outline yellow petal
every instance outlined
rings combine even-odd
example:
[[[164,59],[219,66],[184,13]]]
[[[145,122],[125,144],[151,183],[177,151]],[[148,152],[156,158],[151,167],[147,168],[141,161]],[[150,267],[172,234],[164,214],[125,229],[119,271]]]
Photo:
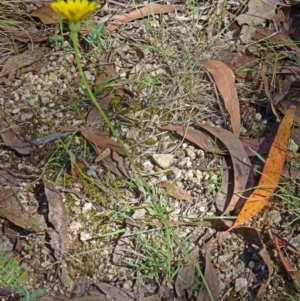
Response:
[[[58,13],[60,14],[71,22],[77,23],[78,22],[90,15],[93,11],[99,7],[99,5],[94,1],[90,0],[56,0],[51,3],[51,5],[52,9]]]

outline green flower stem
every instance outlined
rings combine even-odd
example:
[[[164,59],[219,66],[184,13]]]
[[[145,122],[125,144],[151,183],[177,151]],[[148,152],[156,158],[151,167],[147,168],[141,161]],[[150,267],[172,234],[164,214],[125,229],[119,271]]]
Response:
[[[136,170],[134,162],[129,152],[122,141],[119,137],[118,133],[117,133],[112,124],[103,110],[96,99],[84,74],[81,64],[79,55],[78,44],[78,34],[80,27],[80,22],[76,22],[78,23],[70,23],[71,37],[73,43],[73,47],[74,51],[76,64],[80,75],[80,77],[92,102],[97,109],[107,125],[112,134],[117,140],[117,141],[120,145],[124,151],[130,162],[133,166],[136,172],[138,172],[138,176],[141,176],[137,169]]]
[[[75,56],[75,59],[78,70],[82,81],[90,98],[104,120],[105,122],[108,126],[114,137],[115,136],[119,141],[118,135],[114,128],[112,124],[99,104],[94,95],[84,74],[81,64],[79,56],[78,43],[78,34],[77,25],[75,30],[73,25],[75,25],[79,24],[79,28],[80,27],[80,23],[76,23],[70,23],[71,35],[71,39],[72,39]]]

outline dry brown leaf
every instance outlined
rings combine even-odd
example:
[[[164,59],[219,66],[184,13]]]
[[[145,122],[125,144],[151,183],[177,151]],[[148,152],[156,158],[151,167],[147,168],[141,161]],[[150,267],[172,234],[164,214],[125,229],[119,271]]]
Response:
[[[1,215],[14,224],[24,229],[36,232],[45,229],[40,222],[27,214],[22,206],[20,202],[17,198],[14,192],[8,189],[4,189],[0,185],[0,211]]]
[[[273,48],[274,47],[283,45],[288,48],[292,50],[295,55],[299,58],[299,49],[297,45],[290,37],[289,32],[284,32],[278,31],[274,32],[274,31],[266,27],[258,27],[256,30],[256,35],[255,39],[258,40],[262,40],[268,38],[268,43],[270,43],[274,44]]]
[[[183,297],[185,296],[187,291],[190,290],[193,285],[195,281],[195,267],[192,265],[188,265],[181,267],[178,272],[175,283],[175,290],[178,297]]]
[[[189,201],[192,200],[192,196],[186,191],[181,188],[181,187],[174,185],[174,183],[167,181],[162,182],[158,183],[167,190],[168,195],[179,200],[185,200]]]
[[[96,164],[97,163],[101,161],[107,157],[111,155],[111,151],[110,148],[107,148],[105,149],[99,154],[95,160]]]
[[[115,162],[113,161],[111,157],[107,157],[102,160],[102,164],[109,170],[115,174],[120,177],[122,177],[122,175],[119,170],[116,166]]]
[[[112,158],[116,163],[118,168],[122,173],[125,177],[130,178],[130,176],[128,172],[128,170],[125,164],[124,158],[117,153],[118,152],[113,151],[112,154]]]
[[[82,130],[81,133],[85,139],[86,139],[94,145],[102,149],[110,148],[112,150],[117,152],[118,154],[125,155],[125,153],[121,146],[111,138],[104,132],[101,132],[100,129],[89,129],[85,130]]]
[[[172,131],[183,137],[187,140],[195,144],[202,149],[216,154],[224,154],[224,150],[221,150],[217,144],[217,142],[211,138],[208,134],[200,131],[193,128],[187,128],[182,126],[176,125],[169,125],[171,126],[167,126],[161,127],[161,130]]]
[[[78,175],[82,173],[82,171],[86,168],[86,164],[85,161],[79,158],[75,158],[75,155],[74,157],[74,163],[71,159],[71,169],[70,171],[72,178],[77,179]]]
[[[50,244],[54,251],[54,255],[57,260],[61,260],[67,250],[69,243],[68,233],[69,215],[66,209],[61,196],[60,192],[56,189],[55,184],[48,180],[43,178],[44,187],[45,191],[45,194],[47,198],[49,210],[48,216],[49,222],[53,225],[54,229],[50,234],[51,239]]]
[[[165,5],[153,4],[149,4],[149,5],[126,14],[115,16],[113,19],[114,24],[110,24],[104,27],[104,33],[109,33],[117,29],[120,25],[128,23],[134,20],[149,16],[156,14],[160,14],[174,12],[175,10],[175,6],[173,5]]]
[[[264,155],[268,154],[271,146],[276,135],[272,135],[268,137],[254,138],[248,138],[240,137],[240,141],[241,141],[248,156],[251,157],[256,155],[256,153],[261,154],[259,155]]]
[[[280,261],[287,273],[290,280],[291,280],[295,290],[299,291],[300,287],[299,286],[299,278],[300,274],[298,269],[292,265],[289,261],[286,260],[283,252],[281,249],[280,242],[282,241],[277,235],[273,235],[269,229],[268,231],[271,239],[272,239],[273,242],[276,250],[277,251],[277,255]],[[295,251],[292,249],[289,250],[292,251],[294,253]],[[298,253],[297,255],[299,256],[299,252],[295,252]]]
[[[15,125],[10,125],[6,122],[0,119],[0,136],[4,145],[15,150],[17,152],[22,155],[27,155],[31,153],[32,153],[33,149],[32,147],[26,146],[16,146],[19,144],[25,143],[24,135],[21,130],[20,128]]]
[[[45,49],[39,48],[35,48],[32,50],[28,50],[20,54],[15,56],[11,56],[6,60],[2,69],[0,73],[0,77],[2,77],[8,74],[9,73],[16,71],[21,68],[24,67],[28,66],[38,61],[45,56]]]
[[[119,154],[124,155],[125,153],[121,146],[107,135],[107,134],[102,132],[98,129],[90,129],[86,130],[82,130],[81,133],[87,140],[91,142],[92,146],[97,154],[100,155],[104,149],[108,148],[112,150],[112,155],[119,167],[125,177],[129,177],[129,176],[125,167],[124,160]],[[107,157],[102,158],[102,164],[112,172],[118,176],[122,177],[122,175],[114,162],[111,157],[107,156]]]
[[[217,274],[215,269],[213,265],[212,264],[210,252],[209,243],[204,243],[203,252],[205,255],[205,270],[204,277],[206,281],[206,283],[209,288],[211,295],[209,293],[204,283],[202,283],[199,292],[197,299],[197,301],[212,301],[210,300],[218,301],[219,299],[219,284]]]
[[[92,107],[88,114],[87,119],[87,124],[99,124],[102,120],[103,122],[103,118],[96,107]],[[99,102],[100,105],[103,110],[106,110],[109,104],[113,97],[117,96],[116,95],[115,91],[111,91],[108,95],[104,96]]]
[[[35,17],[39,18],[43,24],[48,25],[54,24],[58,24],[60,16],[50,7],[50,4],[48,4],[43,7],[38,9],[31,13],[32,16]]]
[[[221,52],[217,58],[218,59],[223,61],[230,68],[235,71],[241,69],[240,71],[235,73],[236,79],[239,81],[250,80],[253,78],[251,70],[255,70],[259,72],[261,70],[261,66],[260,62],[258,58],[261,54],[257,52],[257,47],[253,48],[249,47],[250,48],[243,51],[239,51],[235,49],[226,49]],[[285,60],[281,60],[277,62],[276,66],[267,66],[266,74],[295,74],[300,75],[300,71],[298,66],[296,62]],[[248,69],[247,71],[243,71],[243,68]]]
[[[17,179],[8,172],[5,170],[0,169],[0,185],[5,186],[9,184],[12,185],[10,184],[15,184],[17,180]]]
[[[180,268],[176,277],[175,284],[175,290],[178,297],[183,297],[187,296],[190,299],[192,295],[192,288],[195,282],[195,278],[196,270],[195,266],[192,262],[192,261],[196,262],[198,261],[199,253],[199,248],[197,245],[192,251],[190,254],[190,258],[189,256],[187,264]]]
[[[38,43],[46,40],[50,37],[46,34],[45,30],[39,29],[31,22],[22,22],[22,25],[16,25],[10,24],[10,26],[1,26],[0,24],[0,29],[11,36],[11,38],[25,43]]]
[[[221,128],[205,126],[203,126],[200,124],[196,124],[196,126],[212,135],[225,146],[230,156],[231,163],[227,163],[227,166],[232,166],[232,172],[229,170],[228,194],[230,198],[230,202],[224,205],[225,210],[223,211],[223,215],[225,215],[237,208],[241,206],[241,202],[244,202],[246,194],[249,194],[249,189],[247,192],[247,188],[252,187],[253,179],[252,169],[252,165],[248,157],[240,140],[236,137],[230,132]]]
[[[204,65],[206,69],[213,77],[215,81],[217,87],[224,101],[224,104],[229,114],[233,133],[236,137],[240,136],[241,123],[240,118],[240,110],[238,97],[237,92],[235,85],[235,77],[232,70],[228,66],[222,62],[217,60],[212,60],[208,61],[204,61]]]

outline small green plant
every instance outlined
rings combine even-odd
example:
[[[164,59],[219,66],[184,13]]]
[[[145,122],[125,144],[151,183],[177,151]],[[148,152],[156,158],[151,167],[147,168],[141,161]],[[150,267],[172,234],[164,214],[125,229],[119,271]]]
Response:
[[[26,288],[23,283],[27,277],[27,273],[16,259],[0,252],[0,282],[5,286],[11,289],[16,291],[20,296],[20,301],[33,301],[37,298],[41,297],[46,294],[45,290],[39,289],[33,292],[29,292]]]
[[[57,35],[53,35],[50,39],[50,44],[55,45],[59,44],[59,43],[63,42],[63,38],[61,36]]]

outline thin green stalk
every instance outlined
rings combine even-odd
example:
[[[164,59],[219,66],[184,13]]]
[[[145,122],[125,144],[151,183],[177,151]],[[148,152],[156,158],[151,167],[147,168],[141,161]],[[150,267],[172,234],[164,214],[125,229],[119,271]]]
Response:
[[[79,55],[78,44],[78,32],[77,28],[72,28],[72,26],[75,26],[79,23],[70,23],[71,35],[71,39],[72,39],[75,57],[76,64],[82,81],[90,98],[102,117],[107,125],[113,136],[115,137],[127,156],[134,169],[137,173],[138,177],[143,180],[143,185],[147,186],[147,183],[144,181],[142,176],[138,170],[131,155],[120,138],[118,134],[114,128],[111,122],[101,107],[96,99],[84,74],[81,64]]]

